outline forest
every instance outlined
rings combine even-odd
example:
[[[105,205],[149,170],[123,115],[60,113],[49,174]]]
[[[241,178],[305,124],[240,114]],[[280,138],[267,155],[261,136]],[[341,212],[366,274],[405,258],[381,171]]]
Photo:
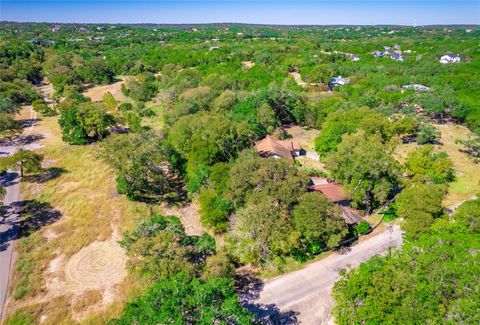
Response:
[[[142,204],[148,212],[126,228],[119,243],[126,255],[129,278],[139,283],[129,294],[125,304],[107,320],[112,324],[249,324],[260,320],[238,300],[239,269],[249,268],[256,276],[286,273],[293,262],[302,265],[316,259],[318,254],[369,233],[381,221],[399,224],[404,234],[403,248],[383,256],[376,256],[356,268],[342,271],[332,293],[336,302],[333,312],[337,324],[468,323],[478,322],[480,270],[478,265],[480,200],[462,200],[451,214],[444,202],[454,191],[459,176],[454,159],[444,149],[439,126],[458,125],[468,127],[469,137],[456,142],[478,173],[480,138],[480,29],[382,26],[368,27],[286,27],[235,25],[166,26],[144,25],[0,23],[0,131],[4,138],[19,133],[22,127],[14,116],[29,104],[42,120],[56,119],[63,143],[70,148],[86,148],[113,171],[115,191],[123,200]],[[293,126],[318,131],[311,144],[317,165],[310,167],[298,160],[265,158],[256,153],[255,144],[269,135],[284,141],[292,138],[287,129]],[[312,178],[321,177],[342,185],[353,208],[366,220],[355,225],[345,223],[341,207],[319,192],[308,190]],[[19,165],[27,175],[41,172],[44,155],[26,150],[0,160],[2,172]],[[189,235],[181,217],[160,211],[162,205],[182,206],[197,203],[203,235]],[[33,324],[39,320],[32,309],[19,307],[7,320],[6,324]],[[90,99],[88,90],[119,83],[120,92],[106,92],[99,101]],[[462,58],[459,63],[441,64],[440,58],[450,52]],[[48,101],[36,89],[46,82],[54,88]],[[403,59],[395,60],[393,54],[376,58],[372,52],[398,50]],[[399,159],[398,150],[411,145],[403,159]],[[344,84],[333,83],[334,77],[348,78]],[[31,293],[17,294],[19,301]]]

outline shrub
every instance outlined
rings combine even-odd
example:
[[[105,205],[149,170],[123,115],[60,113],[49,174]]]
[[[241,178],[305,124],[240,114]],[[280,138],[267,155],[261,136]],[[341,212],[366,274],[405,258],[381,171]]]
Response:
[[[368,232],[371,228],[370,224],[368,222],[364,221],[361,222],[355,226],[355,231],[357,235],[362,235]]]

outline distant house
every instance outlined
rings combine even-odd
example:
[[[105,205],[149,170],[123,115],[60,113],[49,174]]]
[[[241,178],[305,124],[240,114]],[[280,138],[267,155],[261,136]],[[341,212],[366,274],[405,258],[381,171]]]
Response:
[[[461,57],[459,55],[455,55],[451,53],[448,53],[448,54],[441,56],[439,61],[443,64],[456,63],[461,61]]]
[[[399,47],[395,46],[396,50],[391,50],[390,47],[384,46],[385,50],[383,51],[376,51],[372,52],[373,58],[390,57],[392,60],[397,61],[404,61],[406,58],[403,54]]]
[[[314,191],[319,192],[325,195],[328,200],[338,205],[340,208],[341,215],[347,225],[354,225],[360,223],[362,220],[358,212],[350,207],[350,200],[345,193],[343,188],[341,184],[337,183],[330,183],[326,178],[316,177],[311,177],[310,184],[307,189],[310,191]]]
[[[286,140],[280,140],[268,135],[263,139],[255,143],[255,148],[259,155],[263,157],[281,158],[285,158],[293,160],[298,156],[303,155],[304,151],[298,141]]]
[[[212,51],[220,49],[220,47],[218,46],[211,46],[209,49],[209,51]]]
[[[391,59],[395,61],[404,61],[406,57],[400,52],[401,53],[397,53],[397,51],[394,51],[391,56]]]
[[[96,36],[93,36],[89,37],[89,40],[99,41],[103,41],[104,39],[104,37],[102,36],[98,37]]]
[[[425,92],[430,91],[430,87],[424,85],[418,84],[408,84],[410,85],[405,85],[401,87],[404,89],[412,89],[416,91]]]
[[[216,42],[220,41],[221,40],[217,37],[213,38],[212,37],[211,41]]]
[[[40,45],[40,41],[38,39],[34,38],[30,40],[28,40],[25,42],[31,43],[36,45]]]
[[[350,83],[350,79],[348,78],[344,78],[341,76],[337,76],[339,77],[332,77],[328,85],[330,89],[332,89],[336,86],[342,86]]]
[[[351,54],[350,56],[349,54],[349,59],[352,61],[359,61],[360,59],[360,57],[359,56],[355,54]]]

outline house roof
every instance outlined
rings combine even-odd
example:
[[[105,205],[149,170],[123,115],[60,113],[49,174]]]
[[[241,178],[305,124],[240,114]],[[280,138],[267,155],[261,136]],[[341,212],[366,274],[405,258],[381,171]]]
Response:
[[[402,88],[407,89],[413,89],[417,91],[429,91],[430,89],[430,87],[420,84],[410,84],[402,86]]]
[[[331,83],[334,84],[347,84],[351,81],[347,78],[343,78],[345,77],[337,76],[339,77],[331,77]]]
[[[348,199],[348,198],[345,193],[341,184],[335,183],[325,183],[327,184],[322,184],[309,186],[309,189],[323,193],[330,201],[334,202],[338,202],[343,201]]]
[[[301,150],[300,144],[298,141],[284,140],[279,140],[272,137],[268,135],[263,139],[255,143],[255,147],[258,153],[263,156],[269,156],[274,155],[285,158],[293,159],[292,152]]]

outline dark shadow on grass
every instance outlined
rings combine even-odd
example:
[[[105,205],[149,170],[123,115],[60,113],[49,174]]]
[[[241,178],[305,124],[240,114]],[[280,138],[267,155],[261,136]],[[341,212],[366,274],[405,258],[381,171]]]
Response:
[[[18,120],[17,122],[19,129],[22,129],[30,127],[34,125],[38,122],[42,120],[40,119],[36,118],[38,119],[26,119]]]
[[[282,311],[274,304],[262,304],[255,301],[260,297],[260,294],[264,287],[264,282],[251,274],[245,273],[236,277],[236,289],[240,300],[240,304],[255,315],[255,324],[276,325],[278,324],[287,325],[299,324],[297,317],[299,312],[289,311]]]
[[[28,175],[23,177],[24,181],[30,182],[43,183],[49,181],[58,177],[62,174],[66,172],[66,170],[62,168],[58,167],[51,167],[49,168],[43,169],[41,173],[38,173],[34,175]]]
[[[22,135],[16,136],[9,138],[3,139],[5,140],[0,141],[0,145],[5,146],[22,146],[29,145],[40,140],[44,139],[44,135],[38,135],[32,134],[30,135]]]
[[[18,223],[19,235],[22,236],[26,236],[27,235],[59,220],[62,215],[61,212],[55,209],[48,203],[42,203],[35,200],[25,200],[25,201],[16,202],[19,207],[20,219]]]

